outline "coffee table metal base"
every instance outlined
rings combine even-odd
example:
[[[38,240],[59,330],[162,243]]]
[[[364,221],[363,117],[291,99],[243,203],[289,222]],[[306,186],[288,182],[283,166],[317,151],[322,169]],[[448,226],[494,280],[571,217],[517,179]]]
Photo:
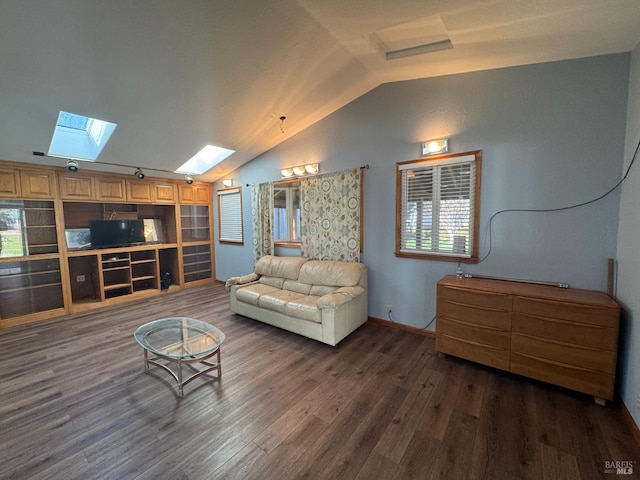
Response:
[[[178,396],[183,397],[183,387],[190,382],[201,375],[205,374],[214,370],[217,370],[218,379],[221,379],[221,367],[220,348],[217,349],[203,356],[198,357],[194,356],[190,358],[175,358],[154,353],[152,357],[147,349],[143,349],[144,353],[145,370],[148,370],[150,364],[160,367],[171,374],[176,381],[178,386]],[[197,364],[198,362],[206,367],[197,371],[184,380],[182,369],[183,365]],[[177,364],[176,373],[169,367],[158,360],[163,360]],[[209,361],[213,356],[217,357],[215,362]]]

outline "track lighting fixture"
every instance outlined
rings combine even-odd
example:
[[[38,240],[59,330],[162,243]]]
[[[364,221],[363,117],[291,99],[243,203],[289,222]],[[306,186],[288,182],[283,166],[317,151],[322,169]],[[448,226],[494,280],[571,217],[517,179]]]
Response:
[[[68,170],[72,172],[76,172],[78,170],[79,166],[78,167],[78,162],[74,160],[68,160],[66,164]]]
[[[134,175],[139,179],[141,180],[145,178],[145,175],[143,171],[139,168],[140,167],[136,168]]]
[[[193,182],[193,177],[192,179],[191,175],[187,174],[184,178],[186,183],[188,184],[192,184]]]

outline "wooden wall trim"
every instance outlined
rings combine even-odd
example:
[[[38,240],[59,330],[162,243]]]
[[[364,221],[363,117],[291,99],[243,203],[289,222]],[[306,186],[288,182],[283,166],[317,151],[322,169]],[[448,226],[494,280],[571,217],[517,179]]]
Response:
[[[368,321],[374,324],[386,326],[388,327],[405,331],[433,338],[435,338],[435,332],[433,331],[423,329],[386,320],[376,317],[368,316]]]
[[[628,425],[635,440],[638,445],[640,445],[640,427],[636,423],[626,406],[621,400],[619,403],[621,412],[624,419]]]

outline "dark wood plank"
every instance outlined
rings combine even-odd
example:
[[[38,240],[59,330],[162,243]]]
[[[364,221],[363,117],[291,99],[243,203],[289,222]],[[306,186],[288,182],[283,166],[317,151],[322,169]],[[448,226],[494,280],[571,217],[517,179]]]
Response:
[[[436,356],[433,338],[368,322],[334,348],[230,312],[228,293],[219,285],[207,285],[108,308],[0,330],[0,480],[79,478],[128,480],[238,478],[254,479],[351,478],[428,479],[432,478],[579,479],[603,478],[604,462],[619,460],[640,461],[640,451],[618,408],[598,407],[590,397],[454,358]],[[133,331],[144,322],[173,315],[189,316],[213,323],[224,331],[228,339],[222,347],[222,378],[207,375],[185,386],[185,397],[178,397],[174,380],[157,367],[144,371],[142,350],[133,339]]]

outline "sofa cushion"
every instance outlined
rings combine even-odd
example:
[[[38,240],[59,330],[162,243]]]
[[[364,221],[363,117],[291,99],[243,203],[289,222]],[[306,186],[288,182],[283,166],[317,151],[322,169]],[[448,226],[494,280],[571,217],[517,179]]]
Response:
[[[352,287],[342,287],[331,293],[320,297],[317,303],[317,306],[322,309],[329,308],[335,309],[357,297],[366,291],[360,286],[354,286]]]
[[[280,289],[282,288],[285,281],[285,279],[281,277],[277,277],[267,276],[260,276],[259,281],[260,283],[274,287]]]
[[[362,274],[365,268],[364,264],[356,262],[330,261],[308,261],[301,266],[298,278],[298,282],[319,285],[337,286],[341,287],[358,285]]]
[[[286,305],[289,301],[295,300],[305,296],[299,293],[286,290],[275,290],[261,295],[258,301],[258,307],[283,313],[284,313]]]
[[[306,295],[309,294],[312,286],[308,284],[301,283],[297,281],[286,279],[282,287],[283,289],[292,291]]]
[[[340,287],[335,286],[317,285],[312,285],[309,293],[310,295],[321,296],[325,295],[334,291],[338,289]]]
[[[236,299],[242,302],[253,305],[258,306],[258,300],[263,294],[275,291],[279,291],[279,289],[271,286],[259,283],[256,283],[245,286],[237,287],[236,292]]]
[[[307,295],[305,296],[288,302],[285,307],[285,314],[297,318],[317,323],[321,323],[322,319],[320,310],[317,306],[317,302],[320,297],[312,295]]]
[[[300,257],[279,257],[270,255],[266,255],[259,259],[256,263],[254,270],[256,274],[274,277],[280,277],[294,280],[298,279],[299,272],[302,265],[307,262],[307,259]]]

